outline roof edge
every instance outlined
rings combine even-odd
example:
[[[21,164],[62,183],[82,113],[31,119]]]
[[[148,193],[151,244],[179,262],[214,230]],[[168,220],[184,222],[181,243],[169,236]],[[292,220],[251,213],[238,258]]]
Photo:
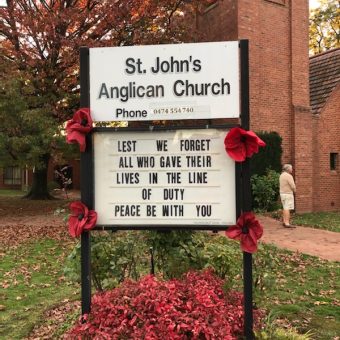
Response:
[[[324,56],[324,55],[335,52],[335,51],[340,50],[340,47],[336,47],[338,48],[334,48],[321,53],[316,54],[309,57],[309,59],[313,59]]]

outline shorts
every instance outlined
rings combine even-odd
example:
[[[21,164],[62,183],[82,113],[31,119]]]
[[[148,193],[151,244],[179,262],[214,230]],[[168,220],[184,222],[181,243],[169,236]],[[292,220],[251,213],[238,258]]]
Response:
[[[294,210],[294,197],[293,193],[282,193],[280,194],[282,205],[284,210]]]

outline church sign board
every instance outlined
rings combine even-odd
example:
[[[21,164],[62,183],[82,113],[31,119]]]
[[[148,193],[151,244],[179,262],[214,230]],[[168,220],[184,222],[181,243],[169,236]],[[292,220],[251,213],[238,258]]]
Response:
[[[216,42],[161,45],[137,46],[94,48],[89,49],[90,93],[90,104],[92,118],[96,121],[125,121],[201,119],[228,118],[239,118],[240,114],[239,65],[239,41],[230,42]]]
[[[95,209],[98,214],[97,225],[132,226],[148,225],[151,230],[153,226],[162,225],[174,229],[179,226],[223,226],[235,224],[236,220],[235,183],[235,162],[227,156],[224,147],[224,139],[227,133],[226,129],[182,129],[184,130],[146,131],[98,132],[94,133],[94,167]]]

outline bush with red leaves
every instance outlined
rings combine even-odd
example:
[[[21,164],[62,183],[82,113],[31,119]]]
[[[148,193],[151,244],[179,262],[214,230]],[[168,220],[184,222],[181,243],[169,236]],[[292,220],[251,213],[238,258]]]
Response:
[[[211,270],[200,272],[190,272],[181,280],[160,281],[152,276],[147,276],[137,282],[127,281],[123,283],[121,287],[102,293],[96,294],[93,298],[91,314],[87,316],[87,323],[79,322],[67,335],[67,339],[145,339],[149,340],[156,339],[214,339],[223,340],[235,339],[242,334],[243,326],[243,296],[238,292],[232,291],[225,294],[222,288],[224,282],[214,275]],[[255,323],[258,327],[259,321],[259,312],[255,311],[254,315]]]

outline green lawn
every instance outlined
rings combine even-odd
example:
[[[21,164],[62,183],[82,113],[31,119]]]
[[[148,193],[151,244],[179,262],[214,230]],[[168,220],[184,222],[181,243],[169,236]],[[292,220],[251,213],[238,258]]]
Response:
[[[264,245],[254,257],[254,280],[259,283],[255,293],[255,299],[258,306],[263,307],[277,318],[277,324],[282,326],[288,323],[302,333],[310,331],[314,334],[312,339],[321,340],[328,340],[335,339],[340,333],[340,288],[339,284],[340,270],[340,263],[327,261],[314,257],[278,249],[272,246]]]
[[[294,215],[292,222],[297,225],[305,226],[332,231],[336,232],[340,232],[340,211],[338,212],[322,212],[314,213],[298,214]]]
[[[21,197],[25,195],[26,193],[26,192],[19,190],[0,189],[0,196],[6,197],[4,196],[10,197],[21,196]]]
[[[339,262],[324,261],[314,257],[290,252],[268,245],[261,244],[257,253],[253,255],[254,265],[254,300],[257,306],[266,310],[271,317],[274,328],[287,329],[296,328],[301,334],[311,331],[313,340],[334,340],[340,333],[340,289],[339,285],[340,269]],[[45,238],[21,244],[15,248],[2,248],[0,252],[0,339],[22,339],[28,336],[33,327],[41,323],[49,324],[50,320],[44,320],[43,315],[44,311],[66,300],[79,299],[80,289],[79,285],[67,281],[63,274],[66,257],[71,253],[74,241],[63,242],[58,239]],[[204,245],[211,249],[205,256],[215,255],[213,262],[231,273],[238,272],[230,277],[231,285],[242,290],[242,255],[238,243],[221,236],[212,237],[204,233]],[[340,213],[320,213],[314,214],[295,215],[294,223],[339,231],[340,221]],[[24,203],[29,213],[34,213],[35,203],[39,204],[38,211],[52,211],[62,203],[57,201],[38,202],[28,201]],[[2,195],[5,191],[0,191],[3,206],[7,211],[23,204],[21,199],[12,196],[7,199]],[[79,314],[80,310],[69,315],[68,323],[59,327],[58,334],[53,337],[57,339]],[[294,337],[280,337],[279,339],[299,339]]]
[[[257,253],[253,255],[254,263],[254,300],[258,307],[263,308],[272,316],[272,323],[277,327],[289,330],[295,328],[302,334],[310,331],[314,334],[311,339],[320,340],[334,339],[339,334],[340,326],[340,291],[338,281],[340,274],[339,262],[329,262],[313,257],[278,249],[273,246],[261,245]],[[29,334],[34,325],[41,323],[48,324],[50,320],[42,320],[42,316],[45,310],[67,299],[79,299],[79,285],[68,282],[63,275],[63,268],[65,264],[65,257],[71,252],[72,244],[63,244],[55,240],[45,239],[22,245],[15,249],[10,249],[2,255],[0,266],[0,299],[3,306],[0,310],[0,339],[21,339]],[[235,287],[242,289],[242,255],[239,249],[239,244],[218,235],[207,242],[226,246],[235,250],[235,257],[232,263],[226,263],[226,266],[236,266],[238,273],[233,279]],[[70,320],[74,320],[79,312],[69,315],[70,319],[66,325],[61,325],[55,338],[62,336],[61,332],[70,326]],[[285,336],[279,339],[300,339],[292,336]]]
[[[18,248],[12,249],[1,255],[0,270],[0,299],[1,303],[0,316],[0,339],[22,339],[27,336],[34,326],[46,320],[41,320],[43,312],[54,305],[60,303],[66,299],[72,299],[79,298],[79,285],[67,282],[62,271],[65,257],[70,253],[70,244],[66,245],[54,240],[47,239],[33,242],[28,244],[22,244]]]

